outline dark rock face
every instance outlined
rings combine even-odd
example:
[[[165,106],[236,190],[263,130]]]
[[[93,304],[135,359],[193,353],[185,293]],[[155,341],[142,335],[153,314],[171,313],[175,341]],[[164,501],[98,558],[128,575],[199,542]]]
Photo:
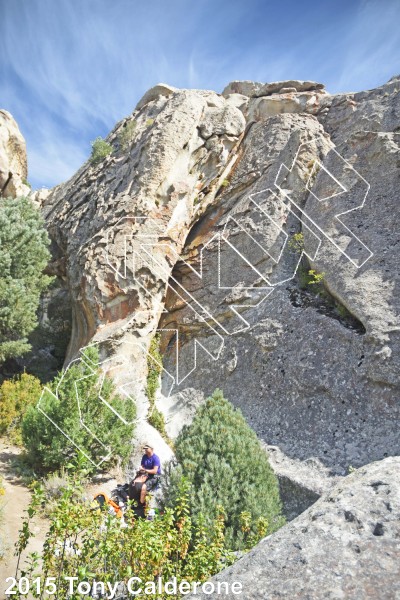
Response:
[[[307,600],[332,599],[346,599],[359,600],[372,599],[397,600],[399,596],[400,508],[400,458],[391,457],[362,468],[348,476],[304,513],[296,519],[265,539],[239,561],[216,576],[212,581],[241,582],[243,586],[242,597],[248,600],[288,598]],[[200,594],[189,598],[205,598],[210,596]],[[223,597],[234,598],[239,597],[231,593]]]

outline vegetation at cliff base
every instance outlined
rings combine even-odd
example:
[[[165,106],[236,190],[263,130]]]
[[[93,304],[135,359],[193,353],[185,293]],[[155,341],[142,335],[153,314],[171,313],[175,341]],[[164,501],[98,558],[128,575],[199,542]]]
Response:
[[[9,198],[1,199],[0,206],[0,364],[10,358],[17,357],[29,351],[30,347],[27,339],[29,335],[37,325],[37,311],[41,294],[53,280],[43,272],[50,258],[50,253],[48,249],[50,242],[40,214],[28,199],[24,197],[15,199]]]
[[[178,482],[184,473],[191,485],[190,508],[193,521],[197,523],[201,514],[205,516],[206,522],[215,518],[217,505],[223,506],[226,516],[226,541],[229,547],[235,550],[250,546],[262,534],[271,533],[280,527],[284,522],[281,512],[281,504],[277,479],[269,464],[267,454],[262,448],[255,433],[247,424],[240,411],[232,406],[220,390],[216,390],[197,411],[193,421],[190,426],[185,426],[178,437],[175,446],[178,466],[170,472],[167,490],[167,504],[174,503]]]
[[[0,435],[7,435],[10,441],[18,445],[22,444],[21,431],[21,422],[29,406],[36,405],[40,397],[42,390],[41,382],[35,377],[23,372],[20,376],[16,376],[13,380],[5,380],[0,387]]]
[[[31,464],[38,470],[55,470],[66,464],[75,456],[77,447],[88,455],[94,463],[98,464],[109,455],[104,464],[108,465],[120,461],[125,464],[131,452],[136,408],[130,399],[122,398],[116,393],[114,385],[111,379],[102,375],[99,366],[99,357],[97,348],[87,348],[83,354],[83,359],[72,363],[54,379],[49,388],[44,390],[39,406],[40,410],[35,406],[29,407],[22,421],[22,436]],[[94,464],[90,463],[90,469],[95,469]],[[64,431],[70,439],[65,436]]]
[[[135,594],[136,598],[171,598],[170,593],[156,593],[156,584],[159,577],[165,582],[176,576],[178,582],[202,582],[233,562],[234,556],[224,548],[224,510],[216,506],[214,519],[207,522],[200,518],[195,526],[189,514],[189,486],[184,479],[179,482],[174,505],[152,520],[136,519],[128,508],[123,521],[100,509],[98,505],[84,498],[84,490],[82,483],[85,473],[75,468],[70,470],[65,486],[54,502],[49,517],[49,526],[42,554],[32,553],[25,562],[19,559],[33,536],[31,521],[44,503],[44,491],[40,486],[36,487],[17,545],[18,563],[17,576],[23,575],[32,581],[37,576],[39,564],[42,586],[32,586],[32,598],[41,597],[38,587],[44,588],[46,577],[53,577],[57,584],[57,597],[74,600],[83,597],[78,593],[69,594],[69,581],[65,578],[78,576],[81,581],[126,584],[133,577],[139,577],[146,586],[147,592]],[[118,597],[129,597],[119,588]],[[15,598],[27,597],[17,591]]]

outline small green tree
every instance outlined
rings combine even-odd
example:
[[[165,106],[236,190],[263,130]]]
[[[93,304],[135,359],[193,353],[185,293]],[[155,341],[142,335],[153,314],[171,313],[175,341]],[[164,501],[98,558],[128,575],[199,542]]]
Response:
[[[0,387],[0,435],[7,434],[14,443],[22,444],[21,433],[21,425],[22,419],[29,406],[37,403],[42,391],[42,387],[39,379],[27,373],[23,373],[12,380],[6,380]]]
[[[123,399],[116,393],[112,380],[102,375],[98,367],[99,358],[97,348],[87,348],[84,353],[84,360],[74,363],[66,370],[61,372],[52,383],[49,392],[43,394],[39,406],[41,410],[35,407],[29,407],[22,422],[22,436],[31,463],[38,470],[56,470],[69,462],[76,452],[76,448],[63,433],[64,431],[77,447],[89,456],[96,464],[111,451],[113,455],[107,461],[107,465],[120,461],[124,464],[130,455],[134,427],[133,422],[136,412],[135,406],[129,398]],[[89,468],[93,469],[94,465],[90,463]]]
[[[15,199],[9,198],[0,200],[0,364],[9,358],[20,356],[31,349],[27,339],[28,334],[37,326],[37,310],[41,294],[48,286],[53,279],[42,273],[50,258],[50,253],[48,249],[50,242],[40,214],[28,199],[24,197]]]
[[[216,390],[197,411],[194,419],[190,426],[185,426],[177,439],[175,448],[178,467],[171,472],[167,492],[167,503],[174,502],[178,479],[184,474],[192,485],[191,504],[191,514],[196,524],[200,512],[208,519],[215,519],[218,504],[222,506],[226,514],[226,541],[232,549],[242,549],[246,544],[246,538],[256,538],[260,529],[271,533],[280,527],[284,522],[281,512],[281,504],[277,479],[269,464],[267,456],[254,432],[247,424],[240,411],[232,406],[224,397],[220,390]],[[243,514],[245,510],[248,515],[249,526],[243,529]],[[264,528],[266,519],[269,527]]]
[[[101,137],[97,137],[91,144],[92,148],[92,152],[91,154],[90,161],[92,164],[96,164],[100,162],[113,151],[113,146],[108,143],[103,139]]]

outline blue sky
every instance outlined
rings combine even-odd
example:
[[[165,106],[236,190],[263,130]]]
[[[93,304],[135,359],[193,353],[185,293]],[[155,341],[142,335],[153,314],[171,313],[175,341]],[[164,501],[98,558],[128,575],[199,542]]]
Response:
[[[27,141],[30,181],[34,187],[52,186],[69,178],[90,155],[90,142],[99,135],[105,136],[118,120],[132,112],[137,102],[147,89],[160,81],[179,87],[204,88],[220,91],[233,79],[249,79],[265,82],[288,79],[311,79],[325,83],[329,92],[356,91],[381,85],[400,71],[400,0],[51,0],[0,0],[0,106],[12,113]]]

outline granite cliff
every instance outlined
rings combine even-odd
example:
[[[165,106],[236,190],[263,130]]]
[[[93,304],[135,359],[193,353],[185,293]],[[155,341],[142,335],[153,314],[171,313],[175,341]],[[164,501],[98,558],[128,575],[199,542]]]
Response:
[[[385,457],[399,454],[399,345],[400,341],[398,245],[400,150],[400,78],[371,91],[331,95],[318,82],[302,81],[263,83],[232,81],[221,94],[199,90],[178,90],[162,83],[147,92],[130,116],[118,123],[106,138],[113,150],[99,162],[89,161],[69,180],[48,193],[34,192],[32,197],[42,211],[52,240],[53,259],[48,271],[58,276],[57,302],[72,313],[72,331],[65,361],[72,359],[88,344],[98,344],[104,368],[125,391],[137,399],[140,422],[138,437],[151,435],[164,458],[172,453],[162,438],[146,421],[148,402],[145,392],[149,344],[159,330],[164,364],[157,406],[165,416],[167,431],[173,438],[206,396],[218,386],[241,411],[267,449],[280,481],[287,518],[294,518],[323,496],[313,508],[258,547],[231,573],[253,572],[247,561],[263,565],[263,553],[279,553],[290,527],[298,528],[322,507],[328,516],[320,530],[330,529],[329,494],[342,496],[341,480],[350,468],[380,461],[344,481],[346,503],[357,505],[364,475],[392,477],[398,486],[398,463]],[[23,158],[0,169],[1,183],[9,196],[22,192],[9,183],[27,176]],[[365,541],[377,561],[378,542]],[[286,588],[281,587],[274,597],[281,597]],[[306,561],[312,569],[315,556]],[[313,597],[305,587],[303,597]]]
[[[146,375],[146,350],[157,329],[162,330],[161,347],[164,357],[163,387],[157,405],[165,413],[168,431],[173,437],[206,395],[219,385],[244,414],[282,469],[282,482],[295,481],[297,471],[312,497],[349,469],[398,452],[398,364],[399,332],[397,233],[399,158],[400,81],[396,77],[382,87],[366,92],[331,95],[317,82],[292,81],[276,83],[231,82],[222,93],[196,90],[179,90],[160,84],[145,94],[131,115],[117,125],[107,138],[114,151],[97,164],[88,161],[69,181],[56,187],[41,204],[54,245],[54,261],[50,269],[65,281],[72,304],[73,324],[67,361],[88,343],[98,343],[111,375],[137,398],[143,418],[147,409],[143,391]],[[302,242],[296,253],[295,240]]]

